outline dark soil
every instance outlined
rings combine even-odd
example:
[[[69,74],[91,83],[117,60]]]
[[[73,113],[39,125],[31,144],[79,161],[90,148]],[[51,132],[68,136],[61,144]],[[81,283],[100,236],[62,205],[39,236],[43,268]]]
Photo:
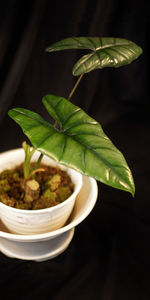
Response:
[[[74,186],[68,174],[64,171],[58,168],[49,166],[42,164],[39,166],[45,171],[40,171],[35,173],[33,177],[29,180],[36,182],[39,187],[38,198],[36,193],[35,200],[33,195],[28,195],[26,189],[27,191],[27,185],[29,182],[27,179],[25,182],[23,175],[23,164],[13,169],[9,170],[5,170],[0,173],[0,202],[1,202],[9,206],[21,209],[33,210],[46,208],[54,206],[66,200],[72,193],[74,189]]]

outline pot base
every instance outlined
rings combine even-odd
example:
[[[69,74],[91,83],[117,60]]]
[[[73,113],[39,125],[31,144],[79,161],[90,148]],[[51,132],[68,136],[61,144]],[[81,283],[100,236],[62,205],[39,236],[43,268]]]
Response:
[[[1,238],[1,252],[7,256],[12,258],[16,258],[24,260],[32,260],[40,262],[48,260],[53,258],[59,255],[66,250],[70,243],[73,237],[74,233],[74,228],[52,239],[40,242],[32,242],[28,243],[24,242],[20,242],[4,239],[6,238]],[[1,231],[1,226],[0,229]]]

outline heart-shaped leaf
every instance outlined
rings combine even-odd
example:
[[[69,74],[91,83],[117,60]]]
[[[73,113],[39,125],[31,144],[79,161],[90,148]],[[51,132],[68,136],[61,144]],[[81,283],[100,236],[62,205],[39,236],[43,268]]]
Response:
[[[89,116],[81,109],[63,98],[52,95],[48,95],[43,98],[43,103],[47,110],[59,125],[59,129],[49,123],[36,113],[30,111],[22,108],[14,108],[8,112],[9,116],[15,120],[20,126],[31,142],[34,147],[44,154],[65,165],[75,169],[84,174],[92,177],[106,184],[116,188],[131,192],[133,196],[135,189],[131,172],[122,154],[112,143],[103,131],[99,123]]]
[[[82,74],[87,73],[95,69],[101,69],[107,67],[119,67],[130,63],[134,60],[137,59],[142,52],[141,48],[131,41],[125,39],[119,38],[114,38],[106,37],[102,38],[94,37],[73,37],[71,38],[67,38],[53,44],[45,50],[48,52],[50,52],[68,49],[85,49],[91,51],[86,55],[85,55],[79,59],[76,63],[73,68],[73,75],[77,76]]]

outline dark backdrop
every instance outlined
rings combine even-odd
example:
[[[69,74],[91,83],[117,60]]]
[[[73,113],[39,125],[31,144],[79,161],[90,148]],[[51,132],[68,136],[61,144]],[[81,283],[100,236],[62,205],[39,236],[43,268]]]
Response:
[[[17,139],[15,138],[16,132],[16,126],[7,116],[8,109],[17,105],[45,113],[41,103],[41,98],[47,93],[52,93],[62,96],[67,97],[76,79],[71,74],[72,67],[78,57],[79,52],[74,50],[54,53],[50,54],[44,51],[47,46],[54,42],[69,36],[115,36],[130,39],[140,45],[144,51],[144,55],[137,61],[128,66],[118,69],[107,69],[100,71],[95,71],[85,76],[78,90],[72,100],[75,104],[80,105],[103,125],[108,124],[117,117],[128,112],[135,115],[137,112],[144,113],[148,102],[148,68],[149,63],[148,59],[149,25],[149,3],[144,1],[122,1],[118,0],[96,1],[53,1],[54,3],[45,0],[29,1],[6,0],[1,2],[0,29],[0,101],[1,142],[0,151],[21,145],[22,137],[19,129],[17,129]]]
[[[0,253],[0,291],[5,293],[5,299],[32,299],[37,296],[41,299],[83,299],[122,300],[127,299],[146,300],[150,299],[150,290],[149,286],[150,274],[149,270],[150,262],[149,254],[150,250],[150,202],[149,198],[150,134],[149,107],[149,50],[150,28],[150,5],[148,1],[93,0],[59,1],[37,0],[33,1],[1,0],[0,7],[0,152],[20,146],[24,137],[20,129],[7,115],[7,109],[18,106],[25,107],[40,113],[45,117],[47,116],[40,99],[47,93],[53,93],[59,96],[67,97],[76,80],[71,74],[72,67],[80,54],[76,50],[48,54],[44,52],[45,48],[52,43],[69,36],[110,36],[126,38],[133,41],[143,48],[143,55],[130,65],[117,69],[96,70],[84,76],[72,100],[73,103],[82,107],[88,113],[102,124],[105,131],[124,154],[133,172],[136,186],[136,193],[134,199],[127,193],[99,184],[99,198],[94,209],[88,218],[76,228],[75,236],[70,246],[63,254],[56,258],[43,263],[29,262],[9,258]]]

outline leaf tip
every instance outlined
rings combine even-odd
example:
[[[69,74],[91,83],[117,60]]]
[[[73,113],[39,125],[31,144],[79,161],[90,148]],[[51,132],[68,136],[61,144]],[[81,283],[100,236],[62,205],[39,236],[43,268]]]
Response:
[[[53,51],[51,47],[47,47],[45,50],[45,52],[52,52]]]
[[[129,189],[128,188],[128,193],[129,191],[134,199],[135,193],[135,186],[134,181],[133,181]]]
[[[13,119],[15,118],[13,118],[14,116],[14,109],[10,109],[9,111],[8,109],[8,116]]]

